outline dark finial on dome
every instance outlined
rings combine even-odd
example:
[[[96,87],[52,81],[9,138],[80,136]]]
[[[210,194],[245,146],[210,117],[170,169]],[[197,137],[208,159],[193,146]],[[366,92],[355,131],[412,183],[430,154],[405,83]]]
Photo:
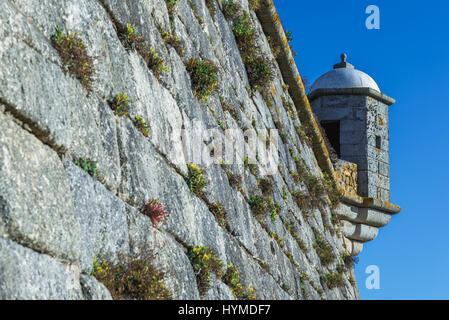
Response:
[[[354,66],[351,64],[347,62],[347,54],[343,53],[340,57],[341,57],[341,62],[335,65],[334,64],[334,69],[343,68],[349,68],[354,69]]]

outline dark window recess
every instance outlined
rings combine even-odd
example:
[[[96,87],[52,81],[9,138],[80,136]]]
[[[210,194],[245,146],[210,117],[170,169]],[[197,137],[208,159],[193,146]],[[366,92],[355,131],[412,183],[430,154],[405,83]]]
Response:
[[[337,154],[339,158],[341,157],[340,144],[340,121],[320,121],[321,125],[325,131],[327,137],[331,145]]]
[[[381,138],[380,136],[376,136],[376,148],[381,149]]]

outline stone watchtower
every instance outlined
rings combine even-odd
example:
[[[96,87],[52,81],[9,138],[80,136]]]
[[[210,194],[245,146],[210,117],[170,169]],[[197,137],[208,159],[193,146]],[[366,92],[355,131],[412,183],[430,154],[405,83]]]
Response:
[[[379,222],[367,221],[369,212],[378,216],[384,214],[390,215],[399,212],[400,208],[390,204],[389,136],[389,130],[388,107],[395,103],[394,99],[382,94],[376,82],[367,74],[354,68],[347,60],[346,54],[342,54],[340,63],[336,64],[333,69],[320,77],[313,83],[309,96],[311,106],[326,134],[331,145],[340,159],[334,166],[337,172],[342,166],[346,173],[351,166],[355,172],[349,176],[355,181],[351,187],[351,179],[342,181],[341,187],[347,192],[343,202],[349,205],[351,213],[340,210],[352,223],[363,222],[370,227],[377,227],[385,225],[389,221]],[[363,236],[354,236],[353,240],[360,242],[371,240]],[[362,228],[356,224],[360,234]],[[359,215],[355,219],[354,211]],[[364,222],[362,215],[367,216]],[[382,218],[389,220],[390,216]],[[376,229],[374,237],[378,234]]]

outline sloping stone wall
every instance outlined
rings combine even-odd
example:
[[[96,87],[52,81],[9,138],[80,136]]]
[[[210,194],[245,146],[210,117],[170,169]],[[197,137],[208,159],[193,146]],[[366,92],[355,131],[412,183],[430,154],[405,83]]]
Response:
[[[295,109],[290,114],[283,102],[291,100],[278,67],[274,62],[275,76],[271,86],[272,106],[258,93],[251,97],[248,91],[248,77],[229,24],[215,1],[216,12],[212,18],[203,0],[192,0],[196,13],[205,22],[199,23],[188,0],[179,0],[171,17],[163,0],[81,0],[77,1],[61,0],[4,0],[0,5],[0,299],[106,299],[111,297],[106,288],[91,275],[94,257],[101,256],[115,262],[120,255],[141,256],[153,252],[155,266],[165,273],[164,282],[175,299],[233,299],[232,291],[220,280],[212,278],[211,287],[204,297],[200,297],[194,272],[187,255],[187,249],[201,244],[215,249],[221,261],[236,265],[243,286],[252,286],[259,299],[354,299],[358,297],[351,270],[343,271],[343,284],[330,290],[321,276],[335,272],[345,249],[337,226],[330,229],[332,212],[328,204],[307,214],[299,208],[292,195],[296,191],[308,192],[304,182],[296,182],[290,173],[296,171],[295,154],[308,169],[308,173],[321,178],[322,174],[312,150],[298,133],[301,123]],[[224,139],[223,128],[240,128],[275,129],[280,123],[287,138],[278,145],[279,166],[275,174],[268,176],[273,185],[272,200],[281,207],[277,218],[264,217],[262,223],[255,218],[248,202],[250,195],[261,193],[258,183],[264,172],[251,170],[243,164],[243,153],[235,156],[241,162],[228,167],[233,174],[243,176],[240,188],[233,188],[222,165],[216,164],[202,167],[207,183],[202,199],[192,193],[185,181],[188,161],[197,150],[182,150],[173,138],[175,131],[183,129],[186,141],[193,141],[197,129],[215,128]],[[88,94],[77,79],[63,72],[60,58],[50,41],[56,26],[79,34],[94,60],[95,75],[92,92]],[[219,87],[206,104],[195,99],[184,61],[192,57],[212,60],[219,68]],[[137,52],[125,50],[119,39],[116,26],[129,24],[136,27],[149,45],[159,53],[168,69],[157,79]],[[139,211],[143,201],[158,199],[170,215],[156,233],[150,220]],[[107,102],[121,91],[131,96],[129,117],[115,117]],[[336,259],[324,267],[313,245],[317,242],[316,231],[326,240]],[[80,157],[97,162],[99,176],[96,180],[72,162]],[[183,57],[162,40],[161,29],[178,36],[185,49]],[[255,13],[249,12],[265,55],[275,60]],[[220,203],[226,212],[228,228],[222,228],[208,208],[214,202]],[[132,121],[136,115],[141,115],[152,130],[147,138],[141,134]],[[222,101],[235,108],[236,117],[223,110]],[[240,3],[248,10],[247,0]]]

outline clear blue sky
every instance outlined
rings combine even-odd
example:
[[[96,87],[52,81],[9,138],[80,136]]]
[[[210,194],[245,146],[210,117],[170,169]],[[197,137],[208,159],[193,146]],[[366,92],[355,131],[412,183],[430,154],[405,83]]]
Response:
[[[447,20],[449,12],[449,1],[430,0],[425,2],[411,1],[361,0],[321,1],[274,0],[277,9],[285,28],[293,32],[292,48],[297,52],[296,63],[301,74],[312,82],[338,62],[341,52],[348,53],[348,61],[374,78],[382,92],[396,99],[397,103],[390,108],[390,161],[392,202],[402,207],[402,212],[391,219],[390,224],[380,230],[378,237],[365,245],[355,269],[361,299],[449,299],[449,169],[449,26]],[[365,286],[365,268],[370,265],[377,265],[380,269],[380,290],[368,290]],[[369,30],[365,28],[366,7],[373,4],[380,8],[380,30]]]

